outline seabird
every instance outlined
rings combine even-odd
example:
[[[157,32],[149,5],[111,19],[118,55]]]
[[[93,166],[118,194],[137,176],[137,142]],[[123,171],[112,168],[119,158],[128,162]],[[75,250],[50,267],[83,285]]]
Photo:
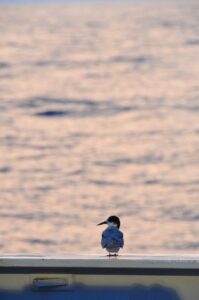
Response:
[[[107,224],[108,226],[102,233],[102,237],[101,244],[102,248],[105,248],[108,252],[110,257],[111,256],[117,256],[117,254],[122,247],[124,246],[123,233],[119,230],[120,226],[120,219],[116,216],[110,216],[107,220],[102,222],[96,225],[100,225]]]

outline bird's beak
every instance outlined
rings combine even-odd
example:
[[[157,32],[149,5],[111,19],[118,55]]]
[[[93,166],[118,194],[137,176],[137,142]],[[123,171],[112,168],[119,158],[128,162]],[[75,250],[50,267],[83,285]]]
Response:
[[[107,224],[107,221],[104,221],[98,224],[97,225],[97,226],[105,224]]]

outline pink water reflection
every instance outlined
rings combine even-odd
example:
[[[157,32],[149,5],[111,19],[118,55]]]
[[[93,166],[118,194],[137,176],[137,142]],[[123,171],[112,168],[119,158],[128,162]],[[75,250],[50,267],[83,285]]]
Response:
[[[35,5],[1,6],[0,14],[1,40],[0,77],[1,116],[0,145],[1,234],[0,245],[1,252],[55,253],[94,252],[104,253],[99,246],[101,231],[95,224],[110,215],[117,214],[121,217],[125,240],[124,252],[198,251],[199,221],[198,198],[199,194],[198,143],[199,134],[198,105],[198,30],[197,4],[157,4],[133,5]]]

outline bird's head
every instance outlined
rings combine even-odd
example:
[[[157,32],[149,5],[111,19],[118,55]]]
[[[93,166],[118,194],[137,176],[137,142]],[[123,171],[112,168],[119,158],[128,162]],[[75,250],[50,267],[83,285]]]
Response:
[[[110,216],[107,220],[102,222],[96,225],[101,225],[106,224],[110,227],[117,227],[119,230],[120,226],[120,221],[119,217],[115,216]]]

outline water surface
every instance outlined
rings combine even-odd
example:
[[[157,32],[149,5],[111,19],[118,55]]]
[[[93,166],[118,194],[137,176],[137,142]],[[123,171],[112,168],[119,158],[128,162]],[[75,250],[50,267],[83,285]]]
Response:
[[[0,252],[54,253],[95,252],[103,253],[99,245],[101,229],[95,225],[114,213],[120,216],[125,237],[125,252],[166,252],[171,251],[198,252],[199,248],[199,80],[199,4],[191,1],[186,3],[131,3],[122,5],[80,4],[0,5],[0,113],[0,229]]]

